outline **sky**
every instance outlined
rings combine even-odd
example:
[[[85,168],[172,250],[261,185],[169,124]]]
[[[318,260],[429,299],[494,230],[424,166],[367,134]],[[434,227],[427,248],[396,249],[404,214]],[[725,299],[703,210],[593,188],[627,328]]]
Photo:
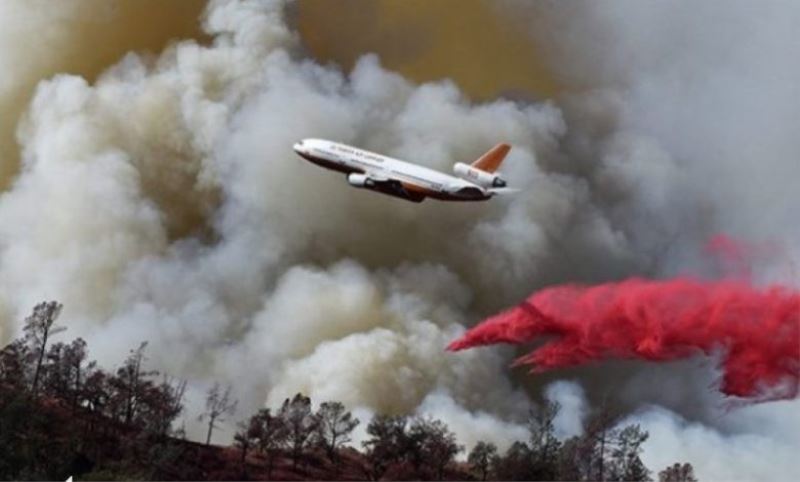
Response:
[[[546,398],[564,406],[557,428],[563,436],[579,434],[587,417],[608,399],[651,433],[642,458],[656,472],[674,461],[691,461],[702,480],[786,479],[798,470],[800,414],[796,400],[736,406],[716,392],[720,373],[713,358],[699,357],[667,364],[613,361],[534,376],[510,365],[518,351],[509,347],[450,353],[444,347],[482,319],[549,285],[613,281],[633,276],[661,279],[684,275],[715,279],[727,271],[704,247],[719,233],[758,248],[748,260],[753,284],[796,287],[800,229],[796,222],[800,69],[794,61],[800,49],[795,31],[800,9],[790,2],[542,2],[341,2],[301,1],[220,0],[176,2],[69,0],[58,2],[7,0],[0,7],[0,341],[19,336],[23,319],[41,299],[61,300],[64,337],[82,336],[102,366],[117,367],[131,349],[147,339],[150,366],[190,381],[185,422],[190,436],[199,436],[203,392],[215,382],[233,384],[241,417],[302,390],[316,402],[339,399],[364,419],[375,413],[421,413],[442,418],[468,447],[484,438],[504,447],[525,435],[524,416]],[[329,138],[449,172],[455,162],[470,162],[500,140],[513,145],[502,171],[520,194],[480,204],[411,203],[349,188],[341,177],[302,162],[290,146],[303,137]],[[221,444],[232,437],[231,425],[214,436]]]

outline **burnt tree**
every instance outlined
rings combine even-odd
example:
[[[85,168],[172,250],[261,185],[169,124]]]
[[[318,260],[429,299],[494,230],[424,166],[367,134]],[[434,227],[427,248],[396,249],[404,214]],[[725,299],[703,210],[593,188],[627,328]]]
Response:
[[[208,428],[206,440],[206,445],[210,445],[213,429],[218,428],[217,423],[225,421],[225,416],[231,415],[235,412],[238,401],[231,399],[231,387],[227,386],[223,392],[219,384],[215,383],[207,393],[206,404],[206,412],[197,418],[201,421],[208,418]]]
[[[38,303],[34,308],[33,312],[25,321],[24,330],[25,338],[32,350],[32,354],[35,358],[33,378],[31,385],[31,394],[36,397],[41,372],[46,350],[49,339],[56,334],[67,329],[64,327],[58,327],[54,325],[56,320],[60,313],[63,305],[55,301]]]

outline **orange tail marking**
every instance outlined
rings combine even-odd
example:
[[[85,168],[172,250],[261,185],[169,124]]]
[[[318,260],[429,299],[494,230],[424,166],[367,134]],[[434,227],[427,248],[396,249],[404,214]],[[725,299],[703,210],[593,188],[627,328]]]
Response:
[[[511,148],[511,146],[504,143],[499,143],[483,155],[477,160],[471,164],[472,167],[491,173],[495,172],[499,167]]]

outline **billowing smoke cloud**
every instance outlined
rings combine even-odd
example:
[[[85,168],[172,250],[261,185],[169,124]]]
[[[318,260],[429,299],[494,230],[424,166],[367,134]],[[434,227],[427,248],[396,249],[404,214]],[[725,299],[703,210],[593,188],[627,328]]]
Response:
[[[553,421],[556,436],[563,440],[583,433],[583,426],[588,413],[584,391],[580,385],[574,382],[561,380],[549,385],[546,390],[546,397],[549,401],[557,403],[560,408]]]
[[[663,5],[660,17],[632,8],[637,27],[627,26],[620,6],[600,11],[588,5],[556,7],[535,18],[560,28],[535,30],[565,85],[592,84],[597,90],[567,96],[555,103],[522,103],[502,99],[474,105],[449,81],[417,85],[382,67],[377,56],[366,55],[347,73],[304,57],[303,39],[287,24],[283,4],[253,0],[210,1],[202,24],[210,42],[180,41],[156,57],[130,53],[92,82],[62,74],[41,82],[19,129],[22,169],[13,186],[0,197],[0,340],[15,336],[28,309],[43,298],[63,301],[62,320],[72,336],[86,336],[94,356],[107,366],[118,364],[139,341],[149,340],[149,364],[192,382],[191,423],[206,385],[217,380],[235,385],[242,415],[301,390],[317,401],[336,397],[360,413],[424,411],[444,418],[467,443],[491,437],[502,445],[523,436],[519,422],[540,393],[569,407],[558,427],[563,435],[578,433],[595,397],[607,391],[633,409],[663,404],[649,421],[652,447],[672,449],[698,426],[716,443],[699,446],[730,454],[747,449],[754,437],[775,447],[758,467],[732,455],[728,469],[768,477],[792,463],[783,454],[800,443],[771,411],[745,408],[734,417],[719,417],[717,396],[707,388],[714,366],[609,367],[566,375],[575,383],[542,386],[554,378],[520,382],[507,376],[511,350],[483,350],[452,354],[442,349],[474,322],[552,283],[606,281],[634,274],[661,275],[706,269],[701,242],[717,231],[755,242],[767,234],[796,256],[799,233],[787,201],[798,200],[793,185],[796,120],[790,108],[797,73],[772,56],[755,56],[754,51],[784,52],[793,25],[767,8],[755,15],[748,6],[731,6],[724,20],[749,29],[709,33],[689,7]],[[290,152],[293,141],[310,136],[336,139],[447,171],[455,161],[471,161],[500,140],[514,145],[503,169],[520,194],[482,204],[408,203],[347,187],[343,178],[308,165]],[[791,278],[785,264],[772,263],[753,274],[773,283]],[[704,457],[685,454],[703,477],[722,473]],[[659,41],[673,50],[673,59],[655,47]],[[651,386],[654,373],[671,393]],[[666,17],[678,28],[654,29]],[[662,464],[662,459],[648,451],[645,462]],[[797,405],[789,402],[779,416],[789,416]]]
[[[0,189],[6,188],[18,170],[19,147],[15,139],[15,128],[40,79],[61,72],[78,74],[92,79],[127,52],[134,50],[160,50],[170,40],[201,35],[196,20],[204,5],[204,0],[188,0],[164,3],[158,0],[64,0],[55,8],[46,0],[8,0],[0,4],[0,76],[0,174]]]
[[[567,127],[561,146],[572,162],[569,169],[589,181],[593,201],[607,214],[615,231],[640,257],[641,276],[666,277],[686,274],[708,276],[718,272],[717,258],[701,247],[714,233],[725,232],[751,246],[769,246],[770,256],[758,256],[745,266],[758,285],[775,284],[798,288],[796,263],[800,257],[800,230],[791,213],[800,199],[793,183],[800,173],[797,157],[800,120],[796,115],[800,69],[790,59],[800,52],[793,26],[800,18],[800,10],[783,2],[706,2],[690,4],[668,3],[649,5],[633,2],[606,2],[533,5],[507,1],[497,9],[511,22],[523,24],[549,56],[558,81],[584,93],[565,97],[561,103]],[[629,421],[642,422],[651,433],[644,461],[657,468],[682,449],[702,478],[721,479],[785,478],[800,468],[791,453],[800,447],[797,400],[725,411],[721,400],[707,395],[716,378],[708,365],[691,362],[659,367],[636,367],[637,375],[605,392],[618,392],[640,410]],[[630,366],[608,365],[587,371],[593,375],[627,374]],[[663,407],[649,408],[646,399],[655,397]],[[593,380],[584,378],[583,384],[591,388]]]
[[[456,350],[496,343],[526,343],[550,336],[557,337],[517,360],[517,364],[532,365],[534,372],[583,364],[611,357],[664,361],[689,357],[700,352],[709,355],[720,352],[723,376],[719,389],[726,395],[767,399],[797,397],[800,378],[800,294],[777,286],[761,291],[741,282],[704,282],[680,278],[667,281],[630,280],[587,287],[570,285],[552,287],[534,294],[517,307],[486,320],[449,345],[449,349]]]
[[[557,109],[549,104],[525,106],[506,101],[471,106],[451,82],[416,86],[381,67],[375,57],[365,57],[348,76],[300,57],[297,36],[286,26],[282,4],[250,1],[211,2],[204,24],[213,44],[179,43],[154,60],[131,53],[92,84],[77,76],[61,75],[41,83],[20,131],[23,171],[14,186],[0,200],[0,281],[3,311],[2,338],[19,334],[20,321],[35,300],[55,298],[65,303],[62,321],[74,336],[86,336],[100,362],[113,366],[140,340],[149,340],[150,363],[161,370],[191,379],[197,392],[213,380],[235,383],[243,413],[301,390],[316,399],[337,398],[354,408],[397,413],[448,406],[447,413],[461,413],[462,433],[477,419],[485,426],[476,434],[499,433],[527,412],[528,398],[505,377],[505,357],[498,353],[477,353],[472,357],[455,357],[442,351],[448,340],[459,335],[475,310],[492,311],[522,292],[521,281],[550,271],[547,232],[578,228],[599,232],[593,249],[605,252],[602,219],[584,211],[586,197],[570,178],[551,177],[536,167],[537,149],[553,149],[565,125]],[[413,205],[347,188],[342,179],[299,161],[289,146],[305,136],[331,137],[447,170],[457,160],[472,160],[502,138],[516,145],[507,170],[521,185],[538,186],[515,200],[475,206]],[[498,300],[491,289],[509,293]]]

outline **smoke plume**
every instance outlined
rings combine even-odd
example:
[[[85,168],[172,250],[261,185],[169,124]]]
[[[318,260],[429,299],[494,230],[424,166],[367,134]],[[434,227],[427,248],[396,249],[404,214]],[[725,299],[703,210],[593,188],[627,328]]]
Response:
[[[39,0],[20,1],[12,0],[0,3],[0,70],[5,73],[0,77],[0,176],[0,188],[6,188],[19,168],[19,147],[15,139],[15,128],[25,107],[29,103],[36,85],[41,79],[59,73],[74,73],[93,79],[115,61],[129,51],[140,50],[159,51],[170,41],[180,38],[195,38],[201,35],[196,19],[203,7],[203,0],[189,0],[163,3],[157,0],[64,0],[54,9],[50,2]]]
[[[800,252],[800,226],[795,221],[798,136],[797,8],[779,3],[673,4],[479,4],[487,23],[530,35],[530,42],[500,36],[519,62],[530,55],[533,76],[546,64],[561,93],[556,100],[523,103],[541,92],[495,99],[502,87],[470,86],[485,101],[474,102],[452,78],[416,83],[390,69],[349,35],[336,36],[337,48],[359,51],[344,68],[312,57],[314,23],[331,22],[331,16],[305,16],[280,2],[256,0],[212,0],[201,17],[202,33],[193,32],[194,16],[171,13],[151,45],[133,41],[142,21],[127,21],[111,58],[95,56],[104,46],[73,15],[106,28],[121,9],[91,9],[92,1],[52,2],[34,11],[32,2],[3,2],[22,13],[21,29],[3,29],[2,68],[0,99],[3,120],[5,140],[16,136],[20,149],[2,139],[6,189],[0,197],[0,342],[16,337],[31,306],[45,298],[61,300],[68,336],[84,336],[98,362],[112,368],[145,339],[152,368],[190,380],[187,430],[192,437],[204,390],[216,381],[233,384],[242,416],[301,390],[317,401],[338,398],[360,414],[425,412],[443,418],[467,444],[490,438],[503,448],[524,434],[523,417],[542,398],[559,400],[566,409],[558,424],[560,434],[576,434],[600,396],[624,407],[652,433],[643,460],[654,469],[681,458],[694,463],[700,478],[773,478],[799,468],[790,453],[800,447],[796,400],[745,407],[726,417],[719,411],[720,396],[707,388],[719,372],[700,357],[670,364],[605,364],[530,377],[508,373],[513,348],[448,353],[443,348],[472,324],[535,291],[554,284],[607,282],[638,275],[659,279],[679,274],[708,275],[719,269],[701,243],[720,231],[749,244],[778,243],[782,254],[751,265],[753,283],[797,286],[793,265]],[[449,172],[454,162],[470,162],[500,140],[514,145],[502,169],[520,194],[481,204],[409,203],[348,187],[342,177],[307,164],[292,153],[291,144],[304,137],[330,138]],[[420,44],[397,42],[394,60],[415,79],[438,79],[452,39],[426,28],[425,62],[413,62]],[[86,71],[56,62],[67,50],[96,69]],[[454,56],[452,70],[470,78],[472,56]],[[376,22],[397,26],[396,10],[375,7]],[[173,27],[176,16],[193,19],[186,31]],[[508,81],[512,91],[538,85]],[[233,434],[230,427],[215,433],[220,442]],[[758,452],[758,462],[736,454]],[[684,441],[698,452],[681,452]]]

